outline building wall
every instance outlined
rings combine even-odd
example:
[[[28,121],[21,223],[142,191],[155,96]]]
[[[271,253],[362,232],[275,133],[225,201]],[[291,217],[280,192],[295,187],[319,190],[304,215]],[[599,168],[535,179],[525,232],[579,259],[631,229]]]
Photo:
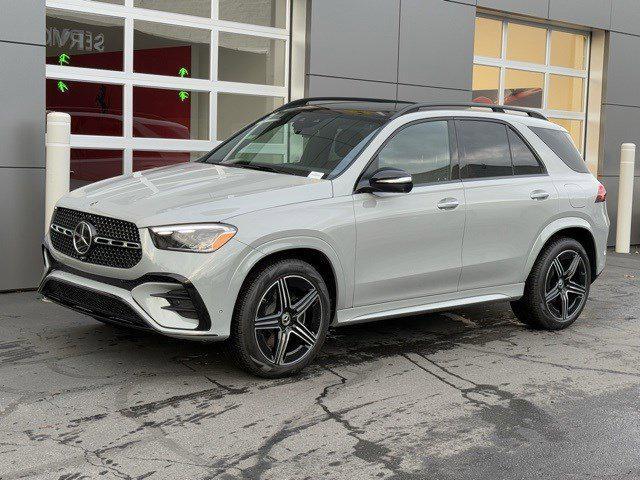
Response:
[[[636,0],[351,0],[311,0],[309,18],[307,86],[308,96],[345,95],[425,101],[470,101],[473,57],[474,20],[477,8],[509,13],[610,31],[608,56],[605,60],[606,80],[602,103],[600,179],[608,190],[608,206],[612,224],[610,243],[614,242],[617,201],[620,143],[633,142],[640,146],[640,66],[636,55],[640,48],[640,2]],[[640,242],[640,151],[636,165],[636,175],[632,235],[633,243]]]
[[[308,91],[310,95],[334,94],[424,100],[466,100],[470,98],[473,57],[473,41],[475,6],[441,0],[352,0],[346,2],[339,0],[314,0],[311,5],[308,62]]]
[[[0,290],[35,287],[42,270],[40,247],[43,232],[44,178],[44,130],[45,108],[44,89],[45,53],[45,16],[44,0],[17,1],[13,0],[0,0],[0,10],[5,12],[0,18],[0,59],[2,63],[0,70],[1,103],[0,114],[0,216],[3,225],[0,231]]]
[[[426,101],[467,101],[471,98],[474,22],[477,8],[517,14],[606,30],[609,34],[605,87],[602,100],[601,151],[599,176],[609,193],[608,205],[614,233],[617,206],[619,145],[623,142],[640,143],[640,65],[636,60],[640,47],[640,1],[631,0],[310,0],[306,89],[309,95],[355,95]],[[45,74],[45,11],[44,0],[0,0],[0,7],[11,14],[0,16],[0,57],[3,63],[0,76],[2,106],[0,119],[0,220],[13,228],[0,228],[0,290],[35,287],[41,271],[39,246],[43,231]],[[640,243],[640,157],[637,162],[632,237],[633,243]]]

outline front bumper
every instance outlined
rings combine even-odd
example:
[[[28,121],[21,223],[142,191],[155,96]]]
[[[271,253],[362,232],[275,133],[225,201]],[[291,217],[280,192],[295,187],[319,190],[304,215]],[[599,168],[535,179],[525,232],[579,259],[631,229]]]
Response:
[[[188,279],[174,274],[148,274],[133,280],[124,280],[91,274],[74,269],[54,259],[47,247],[42,247],[46,270],[39,287],[39,292],[52,301],[72,309],[109,322],[139,329],[150,330],[177,337],[193,336],[198,333],[213,337],[218,336],[211,332],[211,322],[207,308],[198,292]]]
[[[44,239],[45,271],[40,286],[41,293],[54,302],[89,315],[115,323],[154,331],[169,336],[205,340],[220,340],[228,337],[237,291],[240,287],[235,277],[238,272],[238,263],[246,256],[248,247],[232,240],[221,249],[211,254],[205,254],[165,251],[155,249],[146,230],[140,229],[143,254],[142,260],[133,268],[114,268],[88,264],[63,254],[52,247],[48,234]]]

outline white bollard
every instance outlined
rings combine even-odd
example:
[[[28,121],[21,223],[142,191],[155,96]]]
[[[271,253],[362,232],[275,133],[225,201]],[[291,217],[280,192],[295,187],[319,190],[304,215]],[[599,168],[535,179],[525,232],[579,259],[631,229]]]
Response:
[[[47,232],[56,202],[64,195],[69,192],[70,186],[70,140],[71,118],[69,114],[58,112],[52,112],[47,115],[46,134],[46,162],[45,185],[45,233]]]
[[[623,143],[621,149],[618,201],[616,239],[616,245],[615,249],[616,253],[630,253],[630,248],[631,227],[633,198],[634,168],[635,160],[636,145],[631,143]]]

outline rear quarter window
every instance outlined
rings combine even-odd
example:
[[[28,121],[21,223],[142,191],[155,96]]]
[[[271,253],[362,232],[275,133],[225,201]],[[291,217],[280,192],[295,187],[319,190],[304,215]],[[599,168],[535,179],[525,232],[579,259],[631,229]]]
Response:
[[[569,134],[561,130],[538,127],[529,127],[570,169],[580,173],[590,173],[586,164],[572,142]]]

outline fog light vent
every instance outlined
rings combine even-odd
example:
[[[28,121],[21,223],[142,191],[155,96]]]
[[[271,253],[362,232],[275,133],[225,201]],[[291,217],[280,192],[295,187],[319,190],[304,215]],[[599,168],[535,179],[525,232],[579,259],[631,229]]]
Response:
[[[179,288],[173,289],[163,293],[152,294],[151,296],[166,299],[170,304],[160,308],[175,312],[183,317],[193,319],[197,319],[198,317],[196,309],[187,291],[184,288],[180,287]]]

